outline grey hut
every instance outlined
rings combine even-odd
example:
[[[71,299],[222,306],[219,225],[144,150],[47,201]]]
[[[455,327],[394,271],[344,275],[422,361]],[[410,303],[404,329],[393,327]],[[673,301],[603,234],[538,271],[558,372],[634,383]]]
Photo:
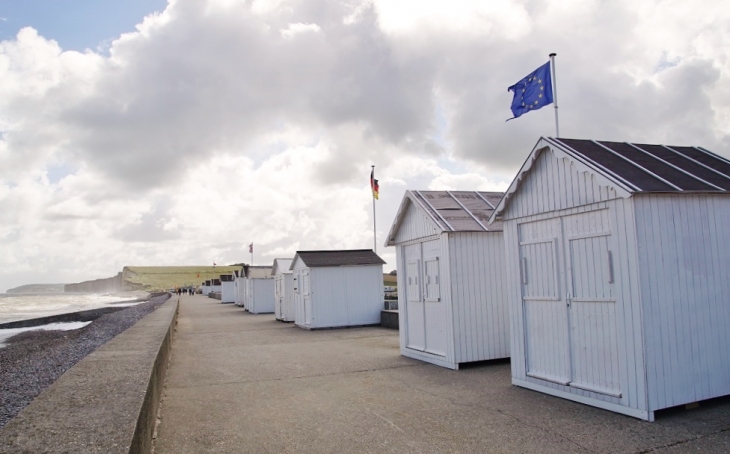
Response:
[[[511,324],[512,384],[651,421],[656,410],[730,394],[730,228],[730,162],[702,148],[540,138],[490,219],[503,221]]]
[[[386,241],[386,246],[396,246],[399,311],[400,347],[402,355],[457,370],[461,363],[509,357],[509,323],[504,281],[504,242],[501,223],[488,224],[488,220],[503,193],[464,191],[406,191]]]
[[[294,291],[296,311],[295,325],[307,329],[329,328],[351,326],[376,325],[380,323],[380,314],[383,307],[383,277],[382,266],[385,262],[371,250],[327,250],[323,251],[297,251],[290,267],[294,275]]]

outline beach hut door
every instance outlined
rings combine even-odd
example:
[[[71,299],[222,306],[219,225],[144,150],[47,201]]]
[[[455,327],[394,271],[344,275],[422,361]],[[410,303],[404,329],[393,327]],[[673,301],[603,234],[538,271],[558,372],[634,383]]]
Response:
[[[527,376],[565,385],[570,382],[570,370],[568,342],[568,323],[565,296],[561,289],[562,272],[559,261],[561,253],[561,222],[559,218],[520,224],[519,229],[519,255],[520,277],[522,289],[526,372]]]
[[[570,322],[571,374],[570,386],[589,391],[620,397],[620,378],[617,341],[615,285],[614,266],[608,215],[608,210],[598,210],[590,212],[564,217],[563,221],[566,243],[567,286],[568,292],[566,296]]]
[[[526,372],[528,376],[620,398],[620,377],[617,345],[615,279],[608,210],[597,210],[580,214],[522,224],[519,226],[520,248],[520,278],[522,284]]]
[[[309,269],[304,269],[301,273],[301,284],[300,282],[304,309],[305,323],[306,325],[310,325],[312,322],[312,312],[311,295],[310,280]]]
[[[424,303],[422,295],[421,258],[421,243],[405,246],[404,251],[406,267],[406,316],[407,321],[406,334],[406,346],[411,349],[424,351],[426,346],[425,331],[425,312]]]

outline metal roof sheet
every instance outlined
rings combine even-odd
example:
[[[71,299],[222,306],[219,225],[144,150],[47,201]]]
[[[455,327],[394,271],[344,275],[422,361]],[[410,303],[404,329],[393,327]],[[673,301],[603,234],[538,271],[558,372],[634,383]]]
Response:
[[[297,251],[296,255],[309,267],[355,266],[360,265],[381,265],[386,263],[373,250],[369,249],[364,249],[360,250],[330,250],[308,251]]]
[[[504,194],[499,192],[463,191],[429,191],[407,190],[387,238],[386,245],[393,245],[396,234],[406,210],[410,203],[423,210],[441,231],[454,232],[471,232],[502,231],[502,225],[500,221],[489,225],[488,221],[492,213]]]
[[[701,148],[695,147],[682,147],[587,140],[552,138],[551,141],[582,158],[609,170],[634,187],[634,192],[673,192],[696,191],[724,192],[730,190],[730,161]]]

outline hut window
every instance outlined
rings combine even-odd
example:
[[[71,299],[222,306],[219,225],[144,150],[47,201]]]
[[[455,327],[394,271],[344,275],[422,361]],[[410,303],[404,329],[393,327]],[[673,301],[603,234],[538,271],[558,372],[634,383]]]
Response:
[[[420,301],[421,299],[420,295],[419,272],[419,259],[414,261],[408,262],[407,267],[407,273],[408,281],[407,287],[408,301]]]
[[[436,302],[440,300],[440,288],[439,265],[438,257],[434,259],[425,261],[425,274],[426,280],[425,284],[426,292],[426,301]]]

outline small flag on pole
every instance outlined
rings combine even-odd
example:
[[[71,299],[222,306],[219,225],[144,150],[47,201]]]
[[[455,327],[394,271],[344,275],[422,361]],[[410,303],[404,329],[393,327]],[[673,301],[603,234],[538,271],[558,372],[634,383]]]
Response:
[[[509,87],[508,90],[514,92],[511,108],[514,117],[507,120],[508,121],[519,117],[523,114],[540,108],[553,102],[553,96],[550,63],[549,61],[537,69],[515,84]]]
[[[370,181],[372,191],[374,199],[379,199],[379,189],[378,180],[374,178],[374,167],[371,172]]]
[[[249,248],[249,253],[253,253],[253,243],[254,242],[250,243]]]
[[[215,261],[213,264],[214,268],[216,265]]]

